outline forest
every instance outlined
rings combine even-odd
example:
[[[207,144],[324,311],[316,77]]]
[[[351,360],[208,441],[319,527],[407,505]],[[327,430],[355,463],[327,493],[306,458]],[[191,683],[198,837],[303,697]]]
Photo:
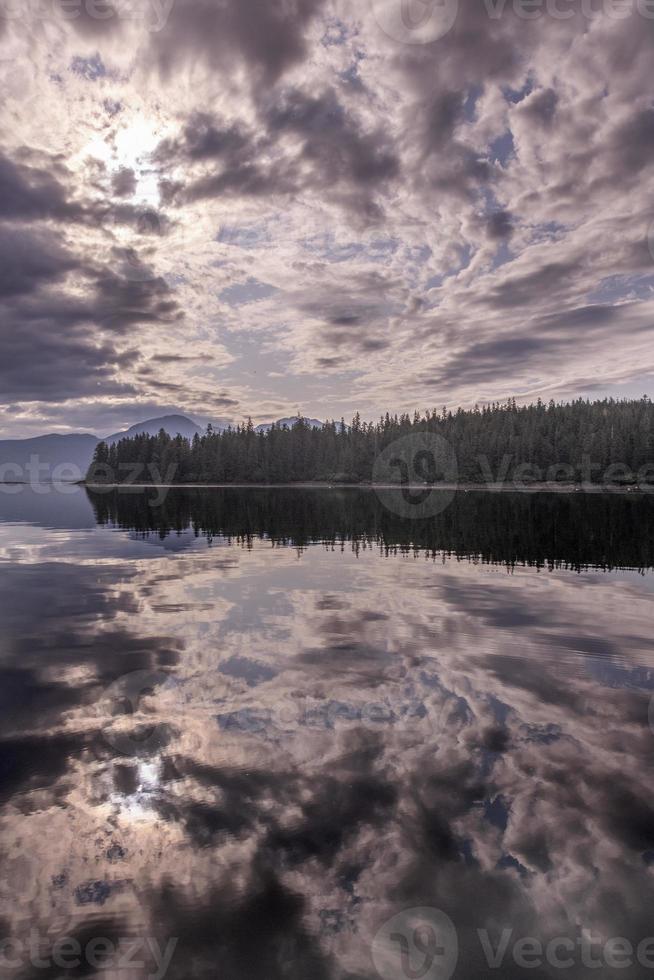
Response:
[[[330,421],[321,428],[309,426],[301,417],[292,425],[256,432],[252,421],[217,432],[209,425],[206,432],[190,441],[180,436],[172,437],[162,430],[157,436],[139,435],[111,444],[99,442],[86,478],[87,484],[160,483],[296,483],[317,481],[331,483],[413,483],[464,482],[475,484],[554,481],[562,483],[654,484],[654,405],[648,397],[626,400],[576,400],[570,403],[540,402],[523,406],[514,401],[470,410],[433,409],[421,414],[385,415],[373,424],[362,421],[358,413],[350,423]]]

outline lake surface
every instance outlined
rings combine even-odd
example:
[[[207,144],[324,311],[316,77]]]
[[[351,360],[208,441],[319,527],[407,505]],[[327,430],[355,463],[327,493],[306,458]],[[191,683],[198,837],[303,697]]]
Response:
[[[413,520],[403,505],[365,490],[172,490],[158,506],[153,492],[92,494],[79,487],[62,492],[0,492],[0,909],[0,973],[3,977],[204,978],[441,980],[480,977],[654,977],[653,624],[654,502],[652,497],[458,493],[437,515]]]

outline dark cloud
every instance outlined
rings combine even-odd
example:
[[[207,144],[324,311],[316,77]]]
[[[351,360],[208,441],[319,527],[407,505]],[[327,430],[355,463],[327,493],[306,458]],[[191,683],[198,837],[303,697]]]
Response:
[[[276,0],[263,4],[255,0],[221,3],[216,0],[177,0],[171,10],[166,30],[152,36],[152,53],[163,74],[171,74],[182,62],[201,58],[218,71],[229,73],[230,69],[246,67],[252,85],[265,87],[275,84],[287,70],[304,59],[308,52],[305,37],[306,29],[321,7],[323,0]]]
[[[236,125],[220,127],[211,116],[201,113],[189,120],[184,130],[184,139],[186,156],[192,161],[220,158],[225,158],[231,162],[242,157],[243,153],[253,150],[253,140],[251,135],[246,134],[242,128]]]
[[[260,116],[261,126],[256,132],[241,125],[225,123],[205,113],[197,113],[187,122],[179,139],[162,143],[154,157],[165,166],[182,163],[196,167],[196,177],[185,186],[164,181],[164,193],[168,201],[188,201],[225,196],[254,197],[288,195],[314,188],[317,182],[325,182],[339,194],[342,205],[377,218],[380,213],[372,198],[375,188],[399,175],[399,161],[382,129],[366,132],[338,100],[332,89],[319,96],[312,96],[293,88],[268,101]],[[285,152],[285,136],[301,141],[299,155],[296,150]],[[203,172],[198,172],[197,165],[204,165]]]
[[[548,88],[533,93],[520,103],[517,111],[522,117],[544,126],[550,126],[554,120],[557,106],[559,102],[559,98],[556,92],[552,88]]]
[[[549,262],[532,272],[519,276],[508,277],[503,283],[493,289],[488,297],[480,297],[481,302],[497,309],[504,309],[522,306],[528,307],[545,293],[549,291],[555,293],[563,291],[564,287],[568,285],[578,268],[574,264],[567,265],[561,262]]]
[[[259,161],[269,155],[271,144],[269,140],[239,125],[227,125],[205,113],[198,113],[188,120],[179,139],[162,143],[155,154],[155,159],[165,167],[176,163],[205,165],[202,172],[197,170],[185,186],[179,182],[162,181],[162,192],[167,202],[176,203],[225,196],[261,197],[267,195],[287,194],[295,189],[298,180],[293,167],[280,161],[263,164]]]
[[[130,196],[134,193],[137,185],[136,177],[134,171],[130,168],[121,168],[112,176],[112,188],[114,195],[119,197]]]
[[[654,109],[647,108],[635,113],[626,121],[620,125],[614,133],[613,140],[614,152],[618,155],[619,171],[623,177],[635,177],[654,163]]]
[[[446,364],[431,373],[432,382],[440,384],[452,383],[456,378],[464,379],[468,383],[475,384],[489,381],[496,375],[499,368],[508,375],[557,348],[556,341],[547,341],[544,337],[515,335],[509,337],[502,337],[487,341],[473,343],[468,347],[454,355]],[[425,373],[425,378],[431,376]]]
[[[302,155],[317,168],[316,176],[332,183],[341,180],[350,181],[356,185],[372,186],[396,176],[399,171],[399,162],[387,137],[381,128],[365,134],[355,120],[339,102],[334,92],[330,89],[317,98],[296,90],[290,90],[269,108],[265,117],[271,135],[288,132],[294,133],[303,139]]]
[[[79,271],[81,267],[80,261],[62,247],[57,235],[48,230],[29,230],[0,222],[0,264],[2,268],[2,276],[0,280],[0,298],[17,296],[36,292],[42,285],[61,281],[73,270]]]
[[[87,335],[68,330],[62,337],[51,333],[53,323],[47,320],[28,325],[21,324],[19,336],[0,337],[1,361],[0,382],[4,396],[21,401],[67,401],[70,397],[136,395],[134,386],[116,377],[116,372],[129,367],[131,357],[119,353],[115,346],[105,342],[98,345]]]
[[[615,322],[619,315],[619,311],[614,306],[589,305],[553,314],[549,314],[539,319],[538,325],[548,331],[566,331],[573,327],[577,330],[603,328]]]
[[[160,354],[158,355],[154,355],[151,359],[152,362],[161,364],[186,362],[202,361],[206,359],[206,355],[193,355],[171,354]]]
[[[436,97],[426,114],[426,123],[425,142],[429,151],[443,151],[446,147],[447,142],[452,138],[456,125],[461,122],[464,117],[464,93],[455,91],[443,91]]]
[[[510,238],[513,232],[512,215],[506,211],[498,211],[491,215],[487,221],[487,228],[488,234],[491,239],[505,239]]]
[[[91,315],[95,322],[112,331],[125,333],[132,326],[139,323],[176,322],[183,318],[183,313],[179,308],[174,292],[163,279],[153,277],[145,278],[127,278],[118,272],[105,267],[93,271],[92,277],[95,293],[93,302],[90,306]]]
[[[8,156],[0,152],[0,218],[5,219],[26,221],[52,218],[62,220],[74,220],[80,218],[82,213],[79,206],[68,201],[65,188],[51,172]]]
[[[0,285],[0,387],[6,399],[53,401],[64,401],[72,397],[129,395],[135,393],[135,387],[120,377],[136,361],[135,351],[118,347],[117,338],[125,335],[137,324],[173,321],[181,315],[169,287],[161,280],[134,281],[125,279],[112,271],[85,263],[61,244],[57,235],[49,229],[0,224],[0,258],[4,272]],[[81,281],[86,287],[82,294],[78,288]],[[72,275],[77,278],[77,286],[73,286]]]

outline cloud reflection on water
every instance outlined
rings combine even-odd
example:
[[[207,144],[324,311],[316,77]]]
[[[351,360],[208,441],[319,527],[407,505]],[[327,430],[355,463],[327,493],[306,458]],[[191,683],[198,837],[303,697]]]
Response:
[[[0,826],[5,874],[0,891],[0,917],[12,933],[130,935],[180,938],[168,977],[372,977],[371,940],[382,921],[407,906],[434,906],[448,913],[459,934],[459,976],[476,976],[484,966],[475,930],[511,928],[523,936],[578,935],[582,926],[606,937],[649,937],[654,834],[649,775],[654,737],[646,716],[651,689],[651,577],[624,572],[549,570],[488,564],[351,546],[272,547],[269,540],[194,542],[179,552],[113,529],[66,533],[0,523],[2,646],[0,662]],[[138,669],[171,679],[144,694],[130,715],[115,709],[106,693],[116,679]],[[109,734],[117,725],[137,733],[156,727],[158,737],[121,752]],[[525,973],[507,960],[502,977]]]

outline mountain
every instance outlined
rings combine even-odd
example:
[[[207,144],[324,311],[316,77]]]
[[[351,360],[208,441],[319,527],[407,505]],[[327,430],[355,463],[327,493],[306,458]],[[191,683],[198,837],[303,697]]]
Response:
[[[47,482],[55,478],[70,481],[81,478],[85,475],[100,437],[92,434],[52,434],[21,440],[0,440],[0,482]],[[183,415],[171,415],[144,421],[124,431],[107,436],[103,441],[110,443],[145,432],[155,435],[162,428],[172,436],[181,434],[191,440],[196,433],[200,434],[205,430]],[[29,465],[34,456],[40,468],[30,475]],[[53,472],[59,466],[67,466],[73,469],[61,474]]]
[[[80,479],[85,475],[91,461],[95,447],[101,439],[97,435],[86,434],[50,434],[22,440],[0,440],[0,482],[47,482],[54,477],[69,481]],[[176,414],[147,420],[136,424],[124,431],[107,436],[101,440],[110,444],[144,433],[156,435],[162,428],[173,437],[179,434],[190,440],[197,434],[202,434],[207,430],[184,415]],[[298,417],[278,419],[275,423],[264,423],[257,426],[255,431],[262,432],[268,431],[272,425],[293,427]],[[305,423],[313,427],[323,428],[324,423],[316,419],[304,418]],[[33,456],[40,467],[31,477],[28,465]],[[69,470],[64,474],[53,473],[56,468],[66,465],[78,473]],[[214,423],[214,430],[218,431],[227,427],[221,423]]]
[[[257,432],[266,432],[271,428],[273,424],[279,427],[287,426],[288,428],[292,428],[297,421],[297,416],[290,418],[284,418],[277,420],[273,423],[263,423],[256,426],[255,428]],[[324,428],[324,423],[320,420],[303,417],[304,422],[311,427],[320,428]]]
[[[90,434],[74,434],[66,435],[52,434],[21,440],[0,440],[0,482],[47,482],[52,479],[55,467],[67,464],[83,475],[88,467],[98,440],[97,436]],[[30,475],[29,464],[33,456],[41,468]],[[73,473],[61,474],[61,478],[67,480],[76,478]]]
[[[171,436],[181,435],[190,440],[197,434],[201,435],[205,430],[188,418],[182,415],[169,415],[135,424],[126,430],[106,437],[104,441],[111,444],[123,438],[128,438],[142,434],[157,435],[162,428]]]

